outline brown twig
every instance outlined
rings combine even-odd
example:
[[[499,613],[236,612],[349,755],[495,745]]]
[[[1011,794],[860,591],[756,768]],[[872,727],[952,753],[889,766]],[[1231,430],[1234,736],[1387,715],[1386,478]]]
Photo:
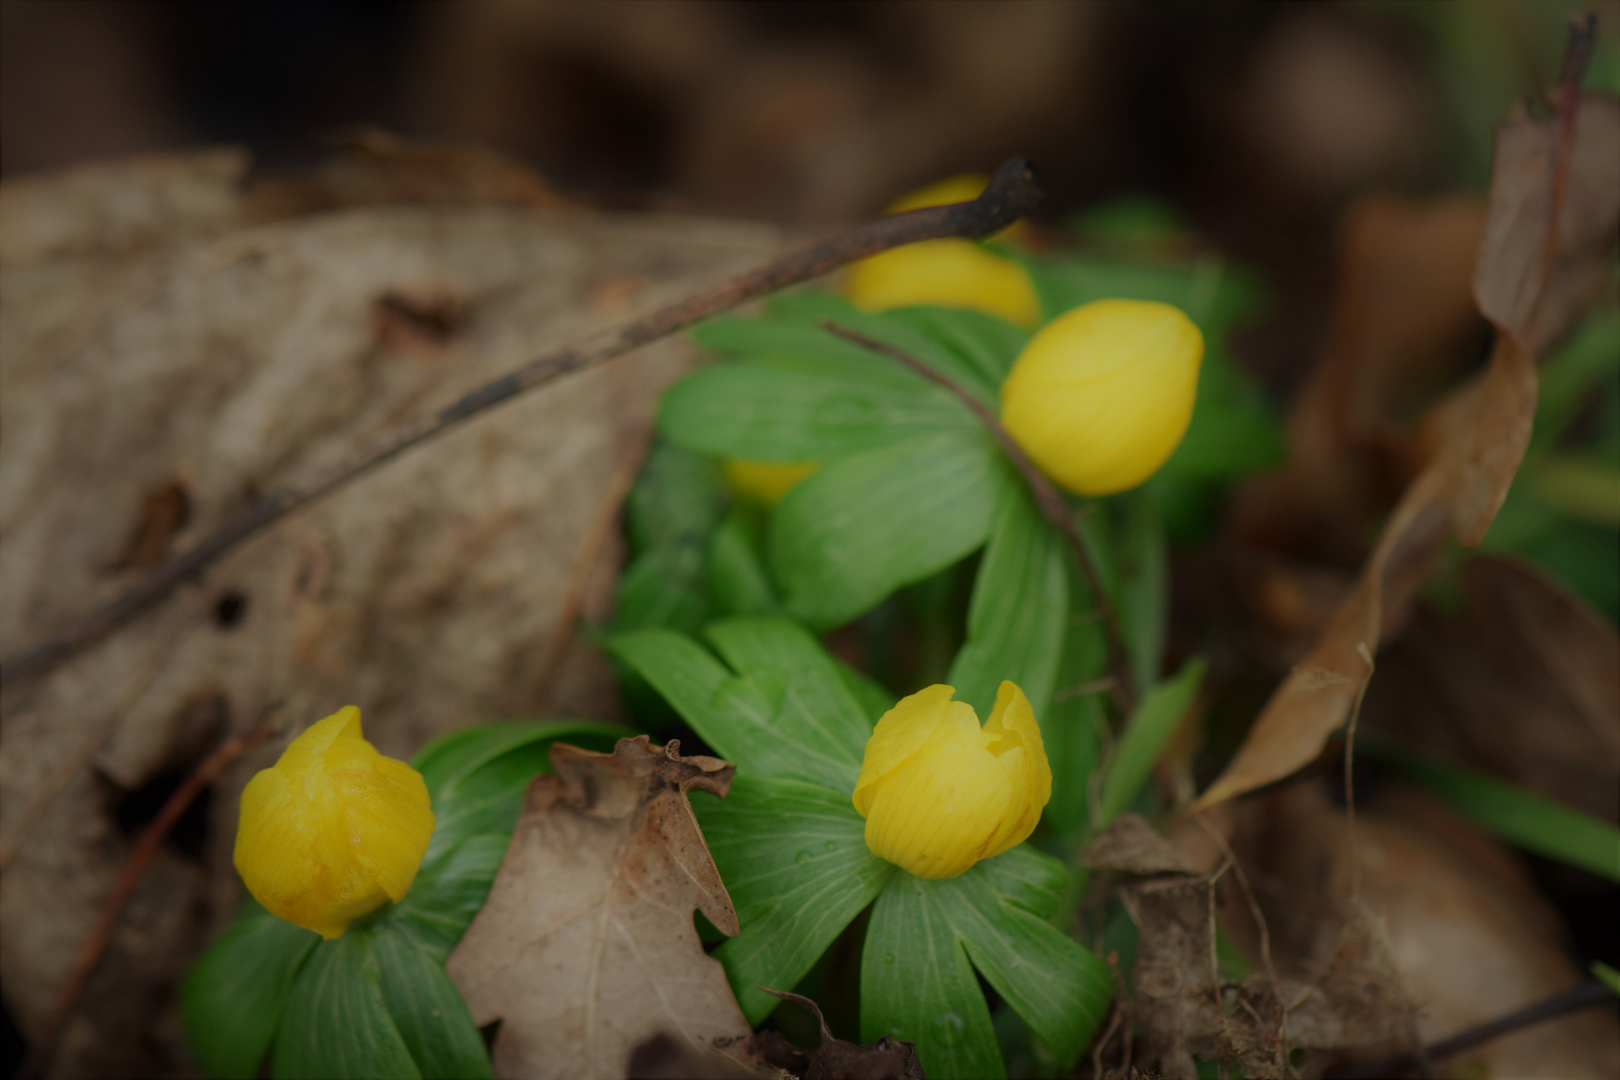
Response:
[[[142,836],[126,862],[103,905],[102,911],[81,949],[34,1046],[16,1074],[22,1080],[42,1076],[85,983],[108,944],[127,903],[166,836],[199,793],[248,750],[268,739],[278,729],[272,723],[263,723],[248,732],[225,741],[209,755],[173,793]]]
[[[1353,1080],[1402,1076],[1426,1061],[1443,1059],[1507,1034],[1574,1012],[1615,1000],[1615,992],[1605,984],[1594,980],[1496,1019],[1465,1030],[1448,1038],[1418,1049],[1371,1062],[1357,1062],[1329,1070],[1326,1075],[1337,1080]]]
[[[87,614],[59,636],[34,645],[0,663],[0,684],[36,674],[99,640],[161,601],[178,587],[275,522],[491,408],[567,374],[589,369],[742,303],[829,272],[861,258],[905,244],[944,237],[986,238],[1034,209],[1043,198],[1026,160],[1014,157],[1002,165],[978,199],[887,216],[775,260],[699,294],[539,358],[468,393],[438,413],[421,416],[403,425],[377,447],[320,475],[311,483],[277,492],[215,530],[188,551],[162,565],[107,604]]]
[[[908,352],[830,321],[822,321],[823,328],[841,338],[895,360],[959,398],[991,432],[1030,488],[1042,513],[1063,535],[1080,566],[1095,597],[1099,614],[1107,630],[1110,666],[1115,683],[1111,689],[1124,714],[1128,716],[1134,704],[1133,681],[1123,645],[1124,638],[1114,610],[1099,573],[1076,527],[1073,512],[1055,486],[1029,459],[989,408],[952,380],[936,371]]]

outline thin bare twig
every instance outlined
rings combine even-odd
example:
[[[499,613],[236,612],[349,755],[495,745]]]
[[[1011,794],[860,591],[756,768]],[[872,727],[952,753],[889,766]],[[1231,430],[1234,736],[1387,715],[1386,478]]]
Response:
[[[853,343],[893,359],[957,396],[991,432],[1027,483],[1042,513],[1063,535],[1080,566],[1095,597],[1099,614],[1107,630],[1110,666],[1115,682],[1113,693],[1124,714],[1128,716],[1134,705],[1133,679],[1125,657],[1124,638],[1114,610],[1099,573],[1076,527],[1073,513],[1057,488],[1028,458],[989,408],[952,380],[937,372],[908,352],[830,321],[820,324],[828,331]]]
[[[162,842],[199,793],[248,750],[268,739],[277,731],[277,725],[266,722],[245,733],[226,740],[209,755],[173,793],[142,836],[126,862],[104,904],[102,911],[81,949],[32,1050],[16,1074],[22,1080],[43,1075],[85,983],[111,939],[123,911]]]
[[[835,270],[851,262],[908,243],[945,237],[985,238],[1031,212],[1043,198],[1026,160],[1015,157],[1002,165],[978,199],[887,216],[782,257],[695,296],[539,358],[468,393],[446,409],[408,421],[376,447],[317,476],[305,486],[284,489],[220,526],[188,551],[162,565],[107,604],[87,614],[59,636],[44,641],[0,662],[0,684],[36,674],[98,641],[146,611],[236,547],[294,511],[316,501],[487,410],[567,374],[589,369],[742,303]]]
[[[1402,1076],[1419,1067],[1422,1062],[1443,1059],[1507,1034],[1580,1010],[1615,1001],[1615,992],[1605,984],[1594,980],[1491,1021],[1486,1022],[1424,1047],[1371,1062],[1352,1063],[1329,1070],[1326,1075],[1337,1080],[1356,1080]]]

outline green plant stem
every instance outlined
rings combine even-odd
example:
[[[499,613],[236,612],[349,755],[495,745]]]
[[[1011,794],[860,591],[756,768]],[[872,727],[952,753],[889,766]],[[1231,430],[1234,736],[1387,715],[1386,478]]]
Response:
[[[44,640],[0,662],[0,684],[41,673],[128,623],[244,542],[289,515],[489,409],[565,375],[594,367],[740,304],[823,274],[865,257],[909,243],[947,237],[982,238],[993,234],[1038,207],[1043,196],[1025,159],[1012,158],[1001,166],[983,193],[975,200],[886,216],[777,259],[704,292],[537,359],[466,394],[447,408],[406,422],[374,448],[317,476],[311,483],[278,491],[213,531],[191,549],[165,563],[105,605],[86,614],[60,635]]]
[[[1134,683],[1123,644],[1124,638],[1113,606],[1097,569],[1075,526],[1073,513],[1062,495],[1046,476],[1031,462],[990,409],[952,380],[934,370],[906,351],[830,321],[823,321],[820,325],[830,333],[894,360],[952,393],[968,407],[993,435],[1030,488],[1043,515],[1064,537],[1087,579],[1107,633],[1109,652],[1109,664],[1114,680],[1111,690],[1123,714],[1128,716],[1135,705]]]

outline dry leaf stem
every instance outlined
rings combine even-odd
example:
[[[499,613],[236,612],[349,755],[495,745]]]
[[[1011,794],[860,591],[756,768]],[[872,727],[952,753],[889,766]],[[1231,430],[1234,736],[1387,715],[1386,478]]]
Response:
[[[190,550],[166,562],[110,602],[84,616],[61,635],[36,644],[0,663],[0,684],[42,672],[125,625],[241,544],[296,510],[314,502],[473,417],[565,375],[594,367],[687,327],[697,321],[794,284],[818,277],[856,260],[908,243],[947,237],[984,238],[1032,212],[1043,196],[1025,159],[1013,157],[1000,167],[983,193],[975,200],[886,216],[777,259],[697,295],[541,357],[470,392],[444,410],[408,421],[378,446],[352,460],[332,468],[304,486],[285,488],[220,526]]]
[[[103,905],[100,916],[84,942],[38,1038],[16,1075],[23,1080],[43,1075],[85,983],[109,943],[123,911],[163,841],[195,798],[244,753],[273,736],[278,726],[267,721],[245,733],[228,739],[213,751],[173,793],[137,843]]]
[[[1114,610],[1097,569],[1076,528],[1073,512],[1055,486],[1029,459],[987,407],[956,383],[905,351],[829,321],[820,324],[828,331],[853,343],[893,359],[954,394],[976,415],[996,439],[1029,486],[1042,513],[1063,535],[1086,577],[1107,632],[1113,695],[1123,714],[1128,717],[1134,705],[1133,681],[1123,645],[1124,638]]]

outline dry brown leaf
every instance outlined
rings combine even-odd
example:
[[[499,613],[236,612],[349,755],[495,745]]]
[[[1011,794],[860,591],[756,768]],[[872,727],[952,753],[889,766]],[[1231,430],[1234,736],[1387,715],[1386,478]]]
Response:
[[[138,533],[183,549],[262,495],[360,451],[417,410],[429,411],[539,353],[679,298],[777,254],[781,233],[765,226],[673,217],[625,217],[503,203],[476,161],[459,170],[478,182],[458,197],[441,147],[435,205],[357,206],[263,222],[244,191],[245,155],[231,150],[100,165],[0,184],[0,654],[12,654],[117,593],[140,572],[113,568]],[[111,812],[121,795],[196,762],[197,747],[252,725],[270,705],[294,729],[351,702],[364,710],[368,738],[403,759],[429,738],[491,716],[612,715],[617,703],[609,665],[569,630],[581,596],[586,620],[603,619],[612,600],[616,542],[600,543],[612,481],[634,456],[659,392],[697,359],[689,345],[673,339],[560,383],[398,460],[239,549],[143,619],[38,681],[5,686],[0,760],[0,968],[9,1010],[27,1037],[37,1029],[132,845]],[[185,1057],[172,989],[240,902],[230,851],[240,786],[279,751],[265,746],[214,788],[202,860],[165,849],[124,919],[57,1056],[63,1075],[167,1074]],[[173,535],[149,526],[148,493],[182,484],[188,513]],[[556,679],[543,686],[535,659],[560,637],[567,639]],[[607,284],[644,282],[593,305]]]
[[[1123,812],[1116,816],[1107,828],[1094,838],[1081,857],[1081,864],[1096,869],[1106,869],[1139,875],[1171,873],[1190,874],[1194,868],[1187,856],[1153,828],[1145,818],[1130,812]]]
[[[819,1028],[820,1042],[814,1049],[807,1051],[799,1048],[777,1031],[763,1030],[755,1036],[755,1044],[766,1062],[806,1080],[927,1080],[913,1043],[885,1036],[872,1044],[857,1044],[837,1038],[829,1028],[818,1004],[811,999],[792,992],[768,990],[772,994],[804,1009],[814,1015]]]
[[[1276,691],[1231,762],[1195,804],[1203,808],[1287,776],[1316,757],[1328,736],[1346,720],[1367,683],[1379,642],[1440,558],[1450,537],[1472,547],[1482,539],[1506,494],[1528,442],[1536,401],[1535,356],[1563,333],[1605,278],[1620,216],[1620,100],[1590,96],[1573,106],[1575,123],[1565,132],[1558,116],[1543,122],[1518,114],[1500,127],[1485,238],[1475,278],[1475,300],[1499,332],[1487,372],[1451,394],[1432,411],[1426,424],[1434,453],[1400,499],[1358,581],[1313,650]]]
[[[1608,821],[1620,821],[1620,635],[1605,617],[1525,563],[1493,556],[1471,558],[1462,570],[1463,606],[1453,614],[1419,603],[1407,629],[1389,647],[1367,696],[1363,716],[1368,725],[1429,758],[1483,770]]]
[[[719,962],[705,955],[692,920],[695,907],[725,934],[738,933],[736,914],[687,800],[692,788],[725,796],[735,767],[711,757],[680,758],[677,742],[653,748],[645,735],[620,741],[611,755],[555,744],[551,751],[553,773],[533,780],[508,852],[486,902],[445,966],[480,1025],[503,1020],[492,1051],[497,1075],[511,1077],[612,1077],[625,1075],[632,1049],[657,1032],[673,1032],[698,1047],[751,1034]]]
[[[1358,807],[1353,838],[1344,809],[1331,802],[1322,783],[1300,782],[1240,806],[1232,844],[1256,887],[1278,964],[1297,971],[1335,962],[1343,947],[1343,928],[1360,910],[1377,930],[1370,942],[1387,967],[1388,984],[1380,989],[1415,1003],[1413,1034],[1428,1045],[1574,987],[1584,976],[1567,955],[1563,921],[1541,895],[1516,855],[1421,792],[1398,784],[1385,785]],[[1620,1026],[1611,1012],[1587,1010],[1493,1040],[1439,1065],[1439,1075],[1601,1077],[1620,1075]],[[1344,1020],[1334,1010],[1291,1010],[1288,1030],[1303,1039],[1317,1028]],[[1237,939],[1253,942],[1253,927],[1241,926],[1245,909],[1232,904],[1221,923]],[[1406,1048],[1396,1045],[1357,1053],[1363,1059]]]

